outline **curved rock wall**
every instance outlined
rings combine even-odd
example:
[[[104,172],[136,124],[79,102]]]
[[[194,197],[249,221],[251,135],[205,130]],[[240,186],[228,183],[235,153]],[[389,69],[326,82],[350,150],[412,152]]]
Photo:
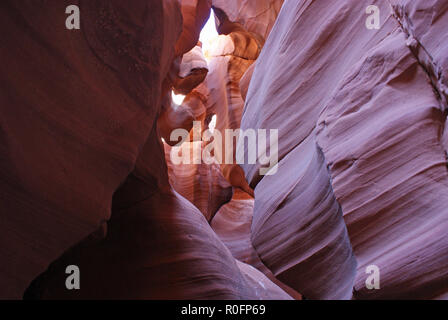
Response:
[[[254,34],[259,38],[265,40],[268,36],[275,22],[284,0],[259,0],[255,1],[247,0],[212,0],[212,4],[214,8],[222,11],[225,15],[227,19],[233,23],[240,25],[243,29]],[[224,22],[218,19],[218,25]]]
[[[76,1],[83,13],[82,32],[69,32],[65,27],[65,9],[67,4],[62,1],[49,1],[45,4],[33,1],[2,1],[0,13],[0,28],[8,31],[2,38],[1,61],[10,61],[2,67],[0,80],[5,91],[0,96],[0,153],[1,197],[0,268],[2,272],[0,279],[0,297],[5,298],[20,298],[29,283],[65,250],[91,233],[110,217],[112,197],[115,191],[131,172],[140,151],[154,125],[160,102],[162,83],[174,57],[173,45],[181,31],[179,6],[176,1],[134,1],[132,6],[124,5],[122,1],[89,1]],[[154,18],[140,15],[150,8]],[[133,28],[128,28],[129,20],[134,21]]]
[[[255,209],[252,227],[252,241],[256,250],[267,266],[282,280],[308,297],[319,298],[335,297],[336,291],[330,287],[322,289],[318,284],[332,274],[334,283],[347,288],[337,298],[349,297],[354,261],[336,253],[338,248],[350,256],[350,243],[358,264],[355,285],[355,298],[432,298],[445,292],[448,266],[448,242],[443,230],[447,230],[448,214],[445,206],[447,193],[447,168],[442,139],[446,116],[444,92],[446,55],[444,48],[445,33],[439,38],[435,32],[447,26],[445,1],[374,1],[381,11],[381,29],[372,31],[365,27],[367,1],[334,2],[330,7],[327,1],[291,1],[287,0],[257,62],[248,91],[241,128],[279,128],[279,173],[271,177],[258,177],[258,166],[243,166],[248,180],[255,189]],[[381,290],[366,290],[366,268],[369,264],[378,266],[381,272]],[[331,199],[333,205],[342,209],[331,224],[320,223],[321,232],[311,232],[313,225],[330,213],[322,199]],[[342,229],[342,213],[350,238],[350,242]],[[324,235],[336,235],[332,241],[322,239]],[[303,247],[304,237],[309,238],[311,245]],[[304,270],[310,270],[307,278],[302,278]],[[332,266],[319,270],[326,262]],[[314,201],[313,195],[323,194]],[[313,246],[321,249],[310,252]],[[274,190],[279,197],[271,197]],[[307,264],[311,260],[313,269]],[[306,259],[298,259],[302,254]]]
[[[196,45],[198,34],[182,33],[182,8],[178,1],[138,0],[125,4],[119,1],[88,0],[78,2],[82,15],[82,31],[69,33],[63,28],[66,16],[64,2],[50,0],[43,9],[35,2],[3,1],[0,10],[1,26],[10,32],[3,38],[3,44],[12,50],[1,50],[2,60],[12,62],[2,70],[1,81],[7,93],[1,95],[1,199],[1,298],[20,298],[32,279],[41,273],[26,290],[25,298],[36,299],[214,299],[259,299],[264,298],[289,299],[288,295],[261,273],[235,259],[213,231],[199,210],[172,189],[163,148],[156,121],[179,69],[180,57],[175,48],[177,42],[181,56]],[[69,264],[79,265],[83,276],[83,290],[71,291],[65,289],[65,267]]]
[[[137,0],[127,3],[117,0],[71,0],[81,9],[81,31],[64,29],[66,1],[3,1],[0,5],[0,29],[9,31],[1,36],[0,57],[3,63],[0,81],[0,298],[53,299],[299,299],[360,299],[446,299],[448,292],[448,210],[447,139],[448,58],[448,3],[444,0],[349,0],[345,1],[303,0]],[[217,119],[216,129],[279,129],[277,174],[260,176],[260,165],[208,163],[174,163],[170,153],[178,142],[169,139],[176,128],[191,133],[182,146],[191,155],[197,145],[201,152],[210,145],[191,131],[195,120],[202,124],[201,133],[208,127],[214,115]],[[198,38],[213,7],[219,37],[204,55]],[[82,274],[82,290],[66,291],[66,266],[78,265]],[[375,4],[381,13],[379,29],[366,28],[366,7]],[[378,266],[381,279],[380,290],[368,290],[366,269]],[[187,95],[181,104],[173,103],[172,92]]]

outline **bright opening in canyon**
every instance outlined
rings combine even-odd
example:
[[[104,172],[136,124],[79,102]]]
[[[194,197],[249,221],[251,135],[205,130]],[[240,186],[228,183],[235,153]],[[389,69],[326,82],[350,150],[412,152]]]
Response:
[[[208,20],[201,31],[199,40],[202,44],[202,51],[208,64],[210,61],[210,57],[209,53],[214,43],[218,37],[218,32],[216,28],[216,24],[214,11],[212,9]],[[185,98],[185,95],[177,94],[172,90],[172,99],[174,103],[178,106],[182,104]]]
[[[185,98],[185,95],[179,94],[175,94],[174,90],[173,92],[172,90],[172,98],[173,102],[177,105],[181,105],[183,102]]]
[[[215,113],[212,118],[210,122],[208,127],[211,133],[213,134],[215,129],[216,129],[217,121],[217,116]]]
[[[210,58],[208,53],[212,45],[214,40],[218,37],[218,33],[216,28],[215,15],[213,10],[212,8],[210,16],[207,22],[203,28],[200,34],[200,40],[202,44],[202,50],[205,57],[208,63],[210,60]]]

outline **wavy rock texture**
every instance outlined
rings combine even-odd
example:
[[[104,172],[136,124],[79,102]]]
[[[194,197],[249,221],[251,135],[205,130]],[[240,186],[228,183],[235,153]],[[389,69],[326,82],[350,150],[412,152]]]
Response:
[[[256,63],[253,63],[246,71],[240,80],[240,84],[239,82],[240,87],[241,95],[244,101],[246,101],[248,89],[249,89],[250,82],[252,78],[254,70],[255,70]]]
[[[448,50],[448,34],[445,32],[448,18],[448,3],[442,0],[424,1],[416,1],[390,0],[396,18],[399,22],[404,32],[408,37],[408,41],[412,52],[417,58],[420,64],[429,75],[432,84],[444,109],[447,110],[448,92],[448,59],[446,53]],[[448,150],[448,135],[445,124],[445,130],[443,138],[444,150]]]
[[[262,273],[255,268],[250,265],[241,262],[236,260],[238,266],[246,281],[248,286],[254,290],[256,298],[263,300],[292,300],[290,296],[287,295],[281,285],[270,280]]]
[[[229,35],[221,35],[210,51],[209,74],[205,80],[202,93],[207,97],[207,114],[216,114],[218,122],[216,128],[222,132],[226,129],[235,129],[239,128],[244,105],[239,86],[239,82],[244,73],[257,58],[261,49],[256,42],[251,38],[249,34],[242,32],[234,32]]]
[[[190,51],[184,54],[181,61],[178,75],[175,79],[173,85],[173,91],[177,94],[181,94],[186,95],[188,94],[201,83],[203,82],[207,75],[208,71],[207,61],[205,59],[200,46],[196,46]]]
[[[252,245],[250,237],[254,203],[253,197],[241,190],[236,189],[231,201],[223,206],[216,214],[211,223],[212,228],[230,251],[234,257],[238,260],[254,267],[259,270],[291,296],[295,299],[300,300],[302,296],[291,288],[279,281],[263,263],[258,256]]]
[[[203,27],[209,18],[211,6],[211,0],[177,0],[181,4],[181,8],[183,20],[182,33],[176,44],[176,56],[180,56],[185,53],[193,49],[199,41],[200,31]]]
[[[202,83],[206,77],[208,72],[208,67],[200,46],[196,46],[191,50],[183,55],[178,65],[178,59],[174,62],[170,71],[167,82],[172,86],[172,90],[165,90],[167,91],[162,102],[162,110],[158,120],[158,126],[161,136],[169,146],[174,146],[178,144],[180,139],[172,141],[171,135],[174,130],[181,129],[189,131],[193,128],[193,121],[204,120],[202,117],[204,107],[200,97],[191,92]],[[189,96],[180,106],[173,102],[172,97],[172,92],[178,94],[184,94]]]
[[[233,191],[232,187],[223,176],[218,163],[207,164],[199,160],[200,164],[195,164],[194,157],[194,143],[202,155],[204,143],[198,141],[196,142],[186,142],[180,147],[174,147],[174,149],[165,143],[165,154],[168,167],[169,179],[171,184],[176,191],[192,203],[200,210],[209,222],[210,222],[221,206],[231,200]],[[171,152],[175,152],[181,156],[186,152],[189,154],[189,158],[192,160],[190,164],[173,164],[171,160]]]
[[[355,286],[355,298],[433,298],[446,292],[448,261],[448,240],[443,230],[447,229],[448,213],[446,209],[447,183],[446,160],[441,140],[446,116],[443,100],[433,85],[444,83],[446,56],[443,43],[431,30],[446,27],[446,10],[444,2],[433,1],[437,10],[422,1],[401,1],[399,9],[393,10],[388,1],[375,1],[381,12],[381,30],[368,30],[365,25],[367,1],[334,2],[330,7],[326,1],[285,1],[275,26],[257,62],[248,91],[242,123],[242,128],[279,128],[279,172],[274,176],[258,177],[259,166],[243,166],[248,180],[255,189],[255,205],[252,229],[252,242],[260,257],[279,279],[311,298],[350,298],[354,261],[342,219],[343,214],[358,265]],[[381,269],[381,290],[367,290],[365,268],[373,263]],[[415,53],[415,39],[421,43],[420,52],[427,45],[433,66],[440,66],[442,71],[433,75]],[[393,12],[405,13],[408,24],[413,26],[414,39],[409,39],[409,33]],[[301,273],[309,271],[308,278]]]
[[[83,14],[82,25],[83,32],[65,30],[65,9],[67,4],[62,1],[48,1],[44,4],[31,1],[2,1],[0,13],[0,27],[8,31],[2,38],[1,60],[10,62],[3,66],[0,78],[4,90],[0,96],[0,155],[1,222],[0,227],[0,297],[5,298],[20,298],[28,284],[65,250],[87,236],[109,218],[113,193],[132,171],[137,157],[154,124],[160,103],[161,85],[174,57],[173,44],[181,32],[179,8],[176,1],[133,1],[133,6],[125,5],[120,1],[90,1],[78,1]],[[154,17],[149,19],[140,13],[150,9]],[[135,22],[129,28],[129,20]]]
[[[240,190],[236,190],[230,202],[224,205],[216,214],[212,221],[211,226],[216,233],[229,249],[235,258],[241,261],[249,264],[259,269],[263,268],[261,260],[257,256],[256,252],[252,249],[252,244],[250,240],[250,226],[252,221],[252,217],[254,205],[254,198]]]
[[[57,261],[51,265],[48,271],[35,280],[25,295],[26,298],[53,299],[229,299],[286,299],[290,297],[261,273],[248,266],[236,261],[211,229],[203,215],[188,201],[171,190],[165,179],[154,181],[153,168],[147,166],[147,162],[156,163],[156,169],[163,168],[163,159],[154,160],[154,151],[162,152],[161,145],[157,146],[158,142],[150,139],[141,154],[136,169],[114,196],[114,202],[112,218],[108,223],[107,234],[103,239],[89,239],[73,248]],[[65,267],[70,264],[76,264],[83,272],[83,290],[65,290]]]
[[[213,6],[217,11],[221,10],[225,15],[227,19],[222,19],[217,21],[218,27],[228,19],[232,23],[240,25],[245,30],[256,35],[260,39],[264,42],[267,38],[275,22],[284,0],[259,0],[255,1],[247,0],[212,0]]]
[[[446,106],[448,95],[448,60],[446,53],[448,49],[446,27],[448,16],[448,2],[441,0],[421,1],[399,0],[389,0],[393,8],[394,14],[400,25],[403,31],[409,38],[408,44],[421,65],[431,78],[432,83],[440,97],[441,102]]]
[[[429,53],[435,60],[421,63],[419,51],[431,50],[430,35],[414,37],[421,26],[418,18],[412,23],[415,29],[410,35],[404,27],[376,45],[343,81],[341,90],[328,104],[319,121],[325,123],[322,133],[322,145],[332,172],[334,189],[342,206],[360,268],[355,288],[359,298],[432,298],[447,289],[446,283],[448,275],[448,242],[444,233],[448,225],[448,212],[444,203],[448,193],[447,185],[446,159],[440,139],[445,123],[443,110],[447,107],[433,90],[444,83],[444,68],[438,70],[440,52]],[[382,271],[382,290],[369,291],[364,288],[365,267],[371,264],[378,265]],[[433,10],[444,11],[440,4],[434,8],[414,2],[411,9],[403,9],[399,11],[412,20],[412,14],[402,10],[416,10],[414,6],[419,6],[426,16],[433,14]],[[417,40],[423,47],[413,47],[412,39],[428,39],[426,49],[424,40]],[[351,135],[357,126],[360,133],[355,143]],[[359,96],[364,92],[372,92],[365,100]],[[352,146],[349,152],[341,151],[348,145]],[[398,21],[392,18],[391,30]],[[365,123],[362,129],[354,123]],[[432,77],[434,86],[428,84]],[[339,120],[333,120],[337,113]],[[358,70],[371,70],[364,73]]]
[[[447,170],[448,4],[446,0],[351,0],[344,1],[304,0],[134,0],[128,3],[117,0],[76,0],[81,10],[81,31],[64,29],[66,1],[4,1],[0,3],[0,27],[3,31],[0,57],[2,61],[0,111],[0,298],[50,299],[302,299],[381,299],[447,299],[448,291],[448,177]],[[221,165],[216,161],[180,165],[173,163],[171,133],[176,128],[191,130],[197,120],[205,131],[216,114],[216,129],[279,129],[278,173],[261,177],[258,165]],[[198,36],[213,6],[220,35],[204,56]],[[65,290],[66,267],[74,263],[81,268],[82,290]],[[365,269],[372,264],[380,268],[381,290],[367,290]],[[371,31],[365,27],[367,5],[380,7],[381,29]],[[188,155],[211,145],[192,134],[183,145]],[[171,91],[187,95],[180,107],[172,102]]]
[[[252,244],[262,260],[278,279],[299,292],[309,299],[351,299],[356,264],[339,205],[335,199],[322,153],[316,145],[314,138],[310,136],[306,141],[292,151],[280,162],[277,175],[267,176],[260,181],[255,190],[255,204],[251,232]]]
[[[225,130],[230,129],[234,130],[240,128],[240,123],[244,106],[244,102],[242,98],[239,83],[246,70],[253,64],[258,57],[261,49],[257,41],[247,31],[241,30],[232,32],[228,35],[220,35],[211,48],[208,53],[210,58],[209,67],[209,73],[203,84],[198,87],[197,91],[204,99],[205,115],[203,118],[208,120],[215,114],[217,118],[217,123],[216,128],[222,134],[221,147],[217,146],[217,150],[223,150],[215,155],[224,162],[227,156],[225,147],[226,141]],[[221,167],[225,178],[235,187],[240,188],[250,194],[254,193],[248,185],[243,172],[239,166],[230,164],[223,164]],[[230,157],[235,158],[236,148],[236,143],[234,143],[233,153]],[[204,125],[207,126],[209,122],[205,121]]]
[[[25,294],[26,298],[55,299],[259,299],[264,298],[289,299],[288,295],[260,272],[235,260],[213,231],[199,210],[172,189],[156,119],[166,101],[173,76],[178,72],[175,44],[182,40],[181,10],[178,1],[138,0],[125,4],[120,1],[79,1],[82,17],[82,32],[63,30],[66,16],[64,2],[50,1],[41,9],[42,3],[2,1],[0,13],[2,27],[10,32],[3,38],[3,44],[12,50],[1,50],[1,59],[12,62],[2,70],[1,81],[7,93],[1,95],[1,203],[2,213],[0,257],[1,265],[1,298],[20,298],[30,282],[51,263],[49,269],[34,280]],[[82,273],[83,290],[70,291],[65,288],[65,269],[68,264],[78,264]]]

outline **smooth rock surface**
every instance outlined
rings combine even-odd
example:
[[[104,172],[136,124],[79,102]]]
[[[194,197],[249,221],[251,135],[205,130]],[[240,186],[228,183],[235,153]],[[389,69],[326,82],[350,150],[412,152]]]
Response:
[[[433,86],[443,84],[446,58],[443,42],[446,32],[439,38],[431,29],[440,30],[447,24],[445,3],[434,1],[434,8],[424,1],[390,1],[400,3],[417,39],[431,52],[433,65],[440,66],[439,78],[434,77],[412,48],[412,41],[387,1],[375,1],[381,12],[381,30],[368,30],[365,25],[367,1],[334,2],[330,7],[326,1],[290,1],[286,0],[269,38],[257,62],[248,90],[242,128],[279,128],[279,173],[271,177],[258,177],[259,166],[243,166],[249,183],[255,188],[255,205],[252,229],[252,243],[262,259],[278,278],[310,298],[327,298],[337,293],[333,288],[314,287],[330,274],[337,275],[331,282],[340,282],[346,289],[345,293],[340,292],[339,298],[349,298],[349,284],[354,274],[334,272],[336,267],[351,270],[352,260],[342,259],[329,263],[336,246],[341,246],[345,241],[345,252],[350,252],[350,242],[358,263],[355,287],[355,298],[433,298],[447,291],[448,243],[443,230],[447,230],[448,214],[445,204],[448,190],[446,159],[442,138],[446,117],[444,99]],[[341,218],[332,217],[338,222],[327,225],[326,231],[312,232],[312,226],[323,213],[328,214],[320,197],[312,201],[317,192],[323,192],[335,205],[340,204],[351,242],[340,231],[341,238],[329,242],[321,240],[322,234],[339,234]],[[366,290],[366,266],[378,265],[381,272],[381,290]],[[306,280],[300,273],[310,260],[300,261],[300,255],[315,257],[313,271]],[[313,246],[322,250],[324,254],[308,253]],[[302,237],[308,237],[310,245],[303,249]],[[319,266],[327,262],[326,272],[319,272]],[[290,225],[293,218],[303,222]],[[311,222],[304,225],[306,216]],[[271,197],[274,190],[279,197]],[[298,251],[292,255],[291,247]],[[306,196],[308,188],[312,193]]]
[[[82,12],[82,32],[73,32],[65,28],[67,2],[51,0],[45,3],[32,1],[2,1],[0,13],[0,27],[7,31],[2,37],[1,60],[5,62],[0,77],[3,89],[0,95],[0,191],[0,271],[0,298],[20,298],[28,284],[64,251],[87,236],[109,219],[113,194],[133,169],[139,153],[154,125],[160,105],[162,83],[174,57],[174,44],[182,31],[180,9],[177,1],[137,0],[125,5],[122,1],[77,1]],[[151,11],[149,17],[140,13]]]

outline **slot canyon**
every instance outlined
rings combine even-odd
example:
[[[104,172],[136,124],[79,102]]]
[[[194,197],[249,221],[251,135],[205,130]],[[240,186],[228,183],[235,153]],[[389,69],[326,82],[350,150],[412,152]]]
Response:
[[[195,0],[1,0],[0,9],[1,48],[0,97],[0,299],[63,300],[109,299],[120,300],[329,300],[448,299],[448,133],[446,127],[448,104],[448,0]],[[67,266],[79,267],[81,290],[66,290]],[[79,6],[80,29],[66,29],[67,6]],[[371,265],[379,270],[380,284],[373,289],[367,284]],[[224,132],[253,133],[260,141],[229,136]],[[369,19],[378,19],[378,27],[368,27]],[[374,5],[377,17],[365,9]],[[173,132],[187,132],[183,137]]]

